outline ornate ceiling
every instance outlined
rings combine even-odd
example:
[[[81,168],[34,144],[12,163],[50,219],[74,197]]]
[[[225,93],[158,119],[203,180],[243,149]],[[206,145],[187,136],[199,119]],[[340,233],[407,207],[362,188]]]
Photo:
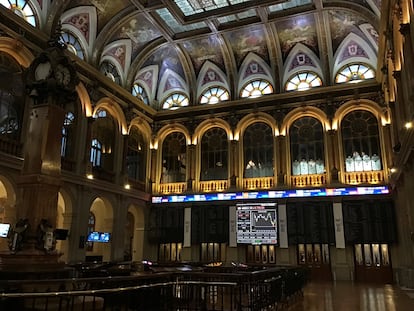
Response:
[[[339,1],[305,0],[274,1],[260,0],[93,0],[53,1],[38,0],[31,4],[37,16],[36,26],[47,33],[51,33],[60,20],[62,24],[62,30],[75,38],[84,60],[96,67],[130,92],[136,82],[144,89],[148,99],[148,104],[156,109],[162,109],[159,103],[174,92],[184,93],[193,104],[198,101],[202,92],[211,85],[218,85],[228,90],[231,100],[237,100],[244,85],[253,77],[270,81],[276,94],[284,92],[286,82],[293,74],[306,70],[318,74],[324,86],[334,84],[335,73],[346,64],[363,63],[377,69],[378,38],[381,0],[349,0]]]

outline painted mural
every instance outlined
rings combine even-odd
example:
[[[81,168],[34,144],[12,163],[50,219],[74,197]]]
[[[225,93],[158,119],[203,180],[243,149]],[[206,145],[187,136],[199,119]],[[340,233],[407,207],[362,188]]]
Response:
[[[183,49],[188,53],[191,59],[196,75],[198,75],[201,68],[206,61],[210,61],[215,64],[221,69],[225,72],[224,61],[220,43],[216,35],[213,35],[208,37],[185,42],[182,45]]]
[[[259,56],[265,61],[269,64],[269,57],[267,44],[266,39],[266,34],[262,25],[258,25],[248,28],[239,30],[225,34],[226,39],[227,39],[231,46],[236,60],[237,67],[239,67],[245,57],[248,53],[253,52]]]
[[[127,20],[119,26],[119,30],[113,35],[110,41],[116,41],[120,39],[130,39],[132,42],[132,58],[134,59],[145,44],[161,36],[161,34],[159,30],[141,14],[137,14]]]
[[[327,13],[329,14],[329,19],[331,34],[333,53],[335,53],[340,44],[347,35],[352,32],[361,37],[367,39],[367,32],[362,30],[362,26],[368,24],[365,19],[359,16],[348,11],[342,10],[331,10]],[[376,33],[374,27],[370,27],[371,34],[375,39]],[[366,40],[370,42],[371,40]]]
[[[319,57],[318,41],[314,15],[312,14],[308,14],[306,15],[296,16],[286,20],[276,23],[282,56],[284,61],[293,47],[298,43],[302,43],[310,49]]]
[[[143,64],[142,68],[153,65],[157,65],[159,69],[159,79],[161,78],[167,69],[168,69],[180,75],[185,81],[185,77],[183,68],[176,50],[173,46],[167,44],[166,46],[158,48]]]
[[[98,34],[106,24],[116,15],[124,8],[130,5],[130,1],[126,0],[119,0],[115,1],[111,0],[71,0],[73,1],[68,1],[68,5],[67,9],[74,8],[80,6],[88,6],[93,5],[96,9],[98,21],[97,30]]]

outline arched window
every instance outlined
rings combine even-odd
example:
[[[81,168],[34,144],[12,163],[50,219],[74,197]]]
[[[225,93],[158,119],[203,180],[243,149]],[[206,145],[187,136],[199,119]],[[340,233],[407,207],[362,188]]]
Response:
[[[4,82],[0,84],[0,138],[5,138],[17,141],[19,140],[23,115],[25,99],[25,90],[22,77],[22,70],[19,64],[9,55],[3,52],[0,52],[0,81]]]
[[[373,69],[368,66],[364,64],[350,64],[340,69],[335,78],[335,83],[345,83],[349,82],[353,83],[360,82],[363,80],[369,79],[373,79],[375,77],[375,73]]]
[[[379,134],[378,122],[375,116],[371,113],[367,111],[354,111],[347,114],[341,122],[341,129],[343,144],[343,149],[345,161],[345,168],[346,172],[371,171],[382,170],[381,160],[380,156],[381,152]]]
[[[147,145],[145,141],[143,136],[137,128],[133,127],[130,132],[128,139],[128,148],[126,162],[128,177],[133,180],[144,182],[145,180],[146,159],[145,154],[146,156]]]
[[[263,80],[256,80],[250,82],[243,87],[241,93],[241,97],[244,98],[254,98],[273,93],[273,88],[269,81]]]
[[[93,139],[92,141],[91,148],[90,162],[92,163],[93,167],[97,167],[101,166],[102,150],[102,145],[97,139]]]
[[[244,159],[244,178],[263,177],[268,177],[273,176],[273,138],[272,129],[265,123],[258,122],[251,125],[245,131],[243,139]]]
[[[87,236],[89,236],[89,234],[95,231],[95,227],[96,221],[95,215],[91,212],[90,211],[88,221]],[[93,242],[89,242],[87,240],[85,244],[86,248],[86,251],[93,251]]]
[[[290,77],[290,78],[286,84],[285,89],[287,91],[296,91],[296,90],[300,91],[307,90],[311,88],[320,86],[322,85],[322,81],[319,76],[315,73],[307,71],[305,72],[301,72],[297,73]]]
[[[292,175],[324,174],[325,172],[324,149],[324,137],[322,124],[316,119],[312,117],[304,117],[295,121],[290,128],[289,133],[292,170]]]
[[[184,134],[177,132],[175,132],[168,135],[165,139],[163,143],[162,150],[162,170],[161,183],[178,182],[184,182],[186,177],[186,140]]]
[[[66,112],[64,123],[62,129],[61,149],[61,156],[63,157],[67,156],[67,149],[70,136],[70,134],[72,130],[71,128],[74,122],[75,117],[73,113],[71,112]]]
[[[203,104],[215,104],[224,101],[229,100],[229,92],[225,89],[221,87],[216,86],[208,89],[201,95],[200,99],[200,103]]]
[[[149,105],[149,99],[147,94],[144,88],[139,84],[135,83],[133,86],[132,91],[132,95],[136,97],[146,104],[147,105]]]
[[[60,41],[65,44],[66,44],[68,50],[79,57],[79,58],[84,59],[84,51],[79,41],[75,36],[70,33],[66,32],[65,32],[61,34],[61,39]]]
[[[201,140],[201,172],[200,179],[201,181],[212,180],[220,180],[228,178],[228,141],[226,132],[220,128],[212,128],[207,131],[203,136]]]
[[[169,110],[173,110],[177,109],[181,107],[187,106],[189,105],[189,101],[188,97],[183,94],[179,93],[175,93],[171,95],[163,102],[162,107],[162,109]]]
[[[23,0],[0,0],[0,4],[11,10],[17,15],[24,19],[33,26],[36,27],[37,23],[35,14],[33,9],[30,5],[29,1]]]
[[[100,72],[102,73],[111,80],[119,85],[121,85],[121,78],[119,73],[115,65],[108,61],[103,61],[100,66]]]

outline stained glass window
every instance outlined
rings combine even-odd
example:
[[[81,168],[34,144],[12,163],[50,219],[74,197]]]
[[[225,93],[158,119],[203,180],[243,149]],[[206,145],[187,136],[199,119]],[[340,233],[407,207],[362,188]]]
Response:
[[[347,65],[340,70],[337,74],[335,78],[335,83],[345,83],[349,82],[354,83],[359,82],[363,80],[369,79],[373,79],[375,77],[375,73],[373,69],[366,65],[362,64],[349,64],[351,65]]]
[[[311,88],[321,86],[322,82],[319,76],[316,74],[312,72],[307,71],[305,72],[301,72],[297,73],[290,78],[286,84],[285,89],[287,91],[293,91],[297,90],[301,91],[303,90],[307,90]]]
[[[147,94],[144,88],[139,84],[135,83],[133,86],[132,91],[132,95],[136,97],[146,104],[147,105],[149,105],[149,99]]]
[[[175,93],[171,95],[163,102],[162,107],[163,109],[168,110],[173,110],[177,109],[181,107],[187,106],[189,105],[189,101],[188,97],[182,94],[178,93]]]
[[[260,96],[269,94],[273,93],[273,88],[269,81],[263,80],[257,80],[249,82],[247,85],[246,84],[242,90],[241,95],[242,98],[251,98],[260,97]]]
[[[30,5],[28,1],[24,0],[0,0],[0,4],[4,6],[12,11],[17,15],[24,19],[33,26],[36,27],[37,23],[36,18],[34,11]]]
[[[78,39],[73,35],[69,33],[65,32],[61,34],[61,43],[62,41],[65,45],[66,44],[68,50],[79,57],[79,58],[84,59],[84,52],[82,47]]]
[[[215,104],[222,101],[225,101],[229,99],[229,93],[226,89],[219,87],[211,87],[202,94],[200,99],[200,103],[203,104]]]

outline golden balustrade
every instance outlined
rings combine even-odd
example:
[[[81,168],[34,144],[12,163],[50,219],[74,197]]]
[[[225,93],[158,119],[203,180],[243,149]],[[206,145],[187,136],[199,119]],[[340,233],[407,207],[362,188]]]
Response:
[[[314,187],[324,185],[326,184],[326,174],[311,174],[309,175],[299,175],[291,176],[291,186],[294,187],[305,187],[310,186]]]
[[[161,183],[159,186],[159,191],[157,191],[161,194],[184,193],[187,189],[187,183],[185,182],[176,182],[174,183]]]
[[[377,171],[368,171],[348,172],[344,172],[343,175],[343,182],[346,184],[377,184],[385,182],[385,175],[383,170],[379,170]]]
[[[200,181],[199,184],[199,190],[202,192],[218,192],[227,190],[228,188],[229,183],[228,180],[212,180],[208,181]]]
[[[272,176],[270,177],[264,177],[248,178],[244,178],[243,181],[243,189],[251,190],[256,189],[269,189],[274,187],[275,186],[274,177]]]

